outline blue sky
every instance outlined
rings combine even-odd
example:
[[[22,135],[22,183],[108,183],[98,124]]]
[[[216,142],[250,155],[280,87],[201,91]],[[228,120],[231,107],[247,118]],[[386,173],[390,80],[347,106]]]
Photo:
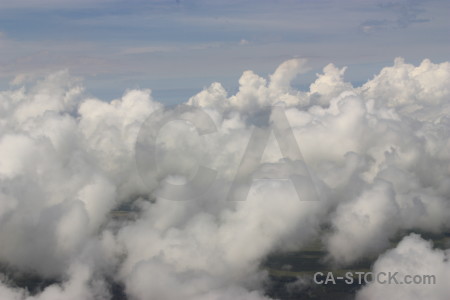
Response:
[[[395,57],[402,56],[407,62],[416,63],[427,57],[436,62],[449,61],[450,49],[449,29],[450,1],[371,1],[359,0],[327,1],[319,0],[299,1],[263,0],[259,1],[207,0],[178,1],[58,0],[0,1],[0,81],[4,87],[15,78],[30,78],[66,68],[73,74],[84,78],[88,91],[96,96],[108,99],[119,97],[127,88],[151,88],[158,101],[166,102],[181,101],[215,81],[222,82],[227,89],[234,90],[241,72],[250,69],[265,77],[284,60],[295,57],[303,57],[309,60],[310,72],[298,78],[296,82],[299,86],[307,85],[326,64],[332,62],[339,66],[349,66],[346,78],[357,84],[370,78],[384,66],[391,65]]]

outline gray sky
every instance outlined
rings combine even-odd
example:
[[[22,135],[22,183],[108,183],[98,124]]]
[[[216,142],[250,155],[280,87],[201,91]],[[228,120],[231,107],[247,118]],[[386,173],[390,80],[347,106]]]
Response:
[[[313,0],[289,1],[272,0],[252,1],[218,0],[167,1],[71,0],[20,0],[12,1],[0,0],[0,81],[3,88],[16,77],[16,82],[56,70],[68,68],[72,74],[83,77],[89,92],[105,99],[117,98],[128,88],[152,88],[156,100],[164,102],[182,101],[212,82],[218,81],[231,90],[236,88],[239,76],[247,68],[265,76],[284,60],[295,57],[307,57],[311,71],[297,79],[296,84],[306,86],[326,64],[332,62],[339,66],[349,66],[346,78],[355,83],[364,82],[384,66],[391,65],[395,57],[402,56],[407,62],[416,63],[427,57],[436,62],[449,61],[450,51],[449,29],[450,1],[358,1],[354,0],[334,1]]]

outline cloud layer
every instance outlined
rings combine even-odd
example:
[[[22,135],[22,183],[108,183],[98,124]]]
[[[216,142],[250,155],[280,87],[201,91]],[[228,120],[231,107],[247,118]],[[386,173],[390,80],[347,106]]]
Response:
[[[246,70],[239,80],[239,91],[230,96],[220,83],[213,83],[185,103],[192,109],[166,108],[152,98],[150,90],[129,90],[119,99],[108,102],[86,96],[81,81],[64,71],[52,74],[33,84],[0,92],[0,261],[2,269],[34,274],[57,282],[34,294],[16,286],[15,279],[8,271],[0,278],[0,298],[5,299],[108,299],[112,297],[112,285],[122,285],[129,299],[267,299],[263,290],[268,274],[259,267],[264,258],[272,252],[299,249],[318,236],[322,238],[332,264],[347,265],[369,256],[376,257],[390,247],[390,242],[398,232],[416,230],[427,232],[448,231],[450,226],[449,188],[450,170],[449,97],[450,63],[434,64],[426,59],[418,66],[409,65],[400,58],[361,87],[354,87],[343,79],[345,70],[328,64],[306,92],[293,88],[290,83],[306,69],[304,60],[296,59],[283,62],[268,79]],[[272,106],[282,107],[290,125],[284,136],[292,132],[302,153],[303,164],[284,158],[289,151],[274,133],[267,141],[255,134],[260,128],[269,132],[279,122]],[[166,191],[177,193],[174,185],[192,180],[200,165],[214,171],[215,177],[208,191],[202,186],[191,186],[192,193],[202,190],[196,200],[179,191],[180,202],[159,197]],[[236,178],[251,137],[264,148],[261,164],[250,179]],[[418,236],[407,237],[396,249],[380,257],[375,267],[383,266],[389,257],[410,244],[432,258],[444,253],[426,248]],[[303,165],[300,197],[286,175],[298,170]],[[233,183],[237,190],[249,190],[245,201],[229,201],[229,191]],[[402,252],[404,259],[397,261],[398,269],[406,268],[419,255]],[[374,299],[379,292],[377,286],[368,286],[360,294],[361,299]],[[135,213],[119,218],[111,211],[130,206]],[[206,134],[200,134],[192,122],[215,127]],[[160,120],[170,120],[153,136],[151,131]],[[147,150],[158,159],[151,162],[145,154]],[[448,273],[448,263],[437,269]],[[138,141],[145,141],[143,152]]]

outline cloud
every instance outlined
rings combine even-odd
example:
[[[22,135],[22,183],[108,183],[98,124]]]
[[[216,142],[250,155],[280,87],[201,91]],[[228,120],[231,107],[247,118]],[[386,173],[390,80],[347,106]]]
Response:
[[[389,238],[391,237],[387,232],[395,233],[395,218],[399,213],[399,209],[395,201],[395,195],[392,188],[388,183],[382,182],[376,182],[370,190],[366,190],[360,197],[351,202],[339,206],[332,222],[335,232],[328,240],[328,247],[330,254],[337,263],[344,264],[351,262],[369,254],[378,253],[389,246]]]
[[[447,299],[450,289],[447,283],[450,278],[450,273],[449,252],[432,248],[431,242],[423,240],[419,235],[411,234],[403,239],[394,249],[388,251],[379,257],[375,263],[373,269],[373,273],[390,272],[394,273],[398,272],[397,280],[402,280],[406,276],[416,276],[431,275],[435,276],[435,282],[431,284],[422,283],[420,284],[387,284],[383,285],[374,282],[364,287],[357,295],[357,300],[365,300],[385,298],[390,299]]]
[[[250,70],[242,72],[237,93],[230,95],[221,84],[216,82],[190,98],[185,106],[165,107],[152,98],[151,90],[141,89],[128,90],[118,99],[108,102],[86,95],[81,80],[61,71],[22,86],[20,81],[0,94],[0,263],[8,266],[1,278],[0,293],[4,299],[109,299],[113,285],[123,286],[124,293],[132,299],[160,298],[167,299],[268,299],[263,290],[269,278],[261,263],[272,252],[303,249],[312,239],[323,238],[331,264],[350,264],[362,258],[380,256],[380,265],[394,235],[404,231],[442,232],[450,228],[449,187],[450,136],[448,131],[450,63],[435,64],[428,60],[415,67],[399,59],[359,88],[344,81],[344,69],[328,64],[307,91],[295,89],[292,82],[307,69],[305,59],[292,59],[282,63],[267,79]],[[282,156],[292,151],[283,140],[290,131],[270,133],[280,120],[272,106],[282,107],[303,157],[301,163]],[[15,286],[14,272],[28,273],[57,282],[31,294],[22,287]],[[212,184],[206,190],[202,184],[191,185],[190,191],[199,197],[193,199],[174,185],[193,180],[198,170],[213,170]],[[260,166],[254,170],[242,162],[250,138],[264,149]],[[246,201],[227,201],[232,184],[238,191],[249,190]],[[288,177],[303,167],[300,178],[300,196]],[[244,172],[255,173],[253,178],[234,178],[243,163]],[[160,197],[166,190],[186,201],[171,201]],[[131,217],[117,217],[117,208],[134,210]],[[316,192],[320,201],[313,201]]]
[[[244,45],[242,46],[246,45],[251,44],[249,43],[251,42],[246,39],[242,39],[239,41],[239,45]]]

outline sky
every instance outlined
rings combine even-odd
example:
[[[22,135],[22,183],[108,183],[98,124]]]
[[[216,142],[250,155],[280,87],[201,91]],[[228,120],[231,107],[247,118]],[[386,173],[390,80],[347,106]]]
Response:
[[[236,91],[238,79],[244,70],[250,69],[263,76],[269,74],[283,61],[293,58],[307,58],[309,71],[298,78],[293,84],[304,88],[326,64],[332,62],[339,67],[350,66],[344,78],[356,85],[364,83],[386,65],[392,65],[395,57],[402,56],[408,62],[417,64],[426,57],[437,63],[449,60],[450,44],[448,37],[450,3],[446,1],[358,1],[354,0],[334,1],[279,1],[273,0],[251,1],[211,1],[201,0],[183,1],[132,1],[104,0],[86,1],[53,0],[31,1],[20,0],[16,1],[0,1],[0,83],[3,87],[58,70],[68,69],[71,74],[84,78],[89,92],[98,97],[111,100],[119,97],[129,88],[151,88],[156,99],[163,103],[184,101],[213,82],[220,81],[229,91]]]
[[[374,282],[349,290],[356,300],[402,299],[448,300],[450,289],[450,77],[448,1],[174,1],[60,0],[0,1],[0,300],[119,300],[177,299],[196,300],[281,300],[269,291],[283,281],[268,269],[267,258],[288,252],[309,255],[312,246],[322,254],[320,260],[329,271],[358,268],[360,262],[369,261],[371,272],[396,272],[403,274],[436,275],[437,285],[381,285]],[[322,295],[323,288],[313,284],[308,267],[285,260],[279,270],[296,272],[300,280],[281,285],[286,292],[298,288],[292,295]]]

